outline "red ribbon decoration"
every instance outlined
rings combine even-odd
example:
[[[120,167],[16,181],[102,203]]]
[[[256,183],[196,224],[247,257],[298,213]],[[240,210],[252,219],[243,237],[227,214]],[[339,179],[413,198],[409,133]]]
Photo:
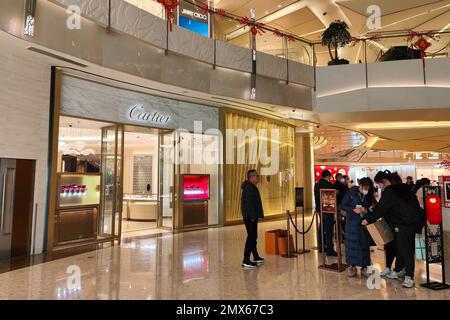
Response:
[[[249,27],[251,32],[253,36],[260,35],[261,35],[266,32],[264,29],[264,25],[263,23],[259,23],[252,20],[246,16],[240,18],[239,23],[245,27]]]
[[[419,39],[414,43],[412,45],[413,47],[419,49],[421,52],[421,56],[423,64],[423,68],[425,69],[426,65],[425,66],[426,51],[428,48],[432,46],[432,44],[424,37],[427,37],[436,41],[438,41],[438,35],[437,35],[430,31],[426,33],[420,33],[410,30],[408,36],[408,41],[412,41],[413,39],[417,37]]]
[[[170,32],[172,32],[173,19],[175,18],[174,15],[174,10],[178,7],[179,3],[179,0],[157,0],[157,2],[161,4],[165,9],[167,14],[167,19],[169,23],[170,28]]]
[[[206,3],[202,3],[199,7],[200,11],[204,14],[206,14],[204,15],[208,14],[210,9],[208,4]]]
[[[216,9],[215,12],[217,14],[221,17],[224,18],[227,14],[225,10],[223,9]]]

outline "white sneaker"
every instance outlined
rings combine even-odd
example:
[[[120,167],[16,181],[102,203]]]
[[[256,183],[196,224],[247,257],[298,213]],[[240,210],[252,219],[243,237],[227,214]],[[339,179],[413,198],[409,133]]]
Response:
[[[407,276],[406,275],[403,283],[402,286],[406,288],[413,288],[415,285],[413,279],[410,278],[412,277]]]
[[[404,278],[406,274],[406,272],[407,271],[403,270],[399,272],[397,272],[397,276],[400,278]]]
[[[397,272],[393,271],[391,271],[387,276],[387,278],[392,279],[400,280],[399,275]]]
[[[380,273],[380,276],[385,277],[391,273],[391,269],[390,268],[386,268],[383,272]]]

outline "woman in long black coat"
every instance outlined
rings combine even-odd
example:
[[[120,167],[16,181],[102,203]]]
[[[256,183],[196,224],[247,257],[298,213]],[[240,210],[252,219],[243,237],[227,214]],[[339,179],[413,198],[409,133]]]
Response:
[[[346,211],[347,215],[346,222],[346,237],[345,242],[346,262],[349,266],[347,270],[349,278],[357,275],[357,267],[361,267],[361,275],[367,275],[367,268],[370,264],[370,249],[368,240],[365,236],[365,231],[361,223],[364,217],[361,214],[360,208],[363,207],[369,209],[372,204],[372,197],[370,193],[373,188],[373,183],[370,178],[364,178],[360,180],[359,185],[354,187],[347,191],[341,203],[341,209]]]

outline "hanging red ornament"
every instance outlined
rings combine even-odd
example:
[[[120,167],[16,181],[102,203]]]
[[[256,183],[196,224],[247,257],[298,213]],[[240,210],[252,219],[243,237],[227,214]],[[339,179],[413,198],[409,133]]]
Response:
[[[252,34],[254,36],[259,35],[257,34],[261,35],[266,32],[264,29],[265,24],[256,22],[255,21],[251,19],[246,16],[240,18],[239,23],[245,27],[249,27]]]
[[[431,48],[431,43],[426,40],[423,36],[419,36],[421,37],[414,43],[414,47],[421,50],[422,56],[423,59],[426,55],[426,51],[430,46]]]
[[[174,18],[175,18],[174,14],[174,10],[178,7],[179,3],[179,0],[157,0],[158,4],[159,3],[165,8],[168,22],[169,22],[170,32],[172,32],[172,27]]]

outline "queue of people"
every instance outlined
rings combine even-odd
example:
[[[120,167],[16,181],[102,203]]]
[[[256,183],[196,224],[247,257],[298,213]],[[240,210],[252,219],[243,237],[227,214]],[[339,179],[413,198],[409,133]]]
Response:
[[[347,273],[350,278],[358,275],[358,267],[362,276],[369,276],[368,268],[371,264],[370,247],[375,245],[366,227],[382,218],[386,221],[394,236],[392,241],[384,246],[385,254],[385,270],[381,272],[381,276],[391,279],[403,280],[403,286],[407,288],[414,288],[415,254],[415,234],[421,234],[425,223],[423,208],[423,188],[431,183],[429,179],[423,178],[414,184],[410,176],[404,184],[399,174],[388,171],[381,171],[377,173],[373,181],[369,178],[361,178],[356,185],[348,177],[338,173],[335,177],[335,184],[331,183],[332,175],[331,171],[325,170],[314,188],[316,210],[321,210],[320,195],[322,189],[337,189],[337,199],[338,210],[341,210],[346,218],[341,229],[345,231],[345,254],[348,267]],[[242,268],[255,268],[266,261],[260,256],[257,250],[257,240],[258,220],[265,217],[260,194],[257,185],[261,179],[255,169],[247,172],[247,179],[242,186],[241,209],[247,232],[247,239],[245,244]],[[336,222],[334,214],[323,213],[319,225],[318,236],[319,252],[325,251],[326,255],[334,257],[338,255],[334,248],[334,226]],[[252,254],[254,260],[250,260]]]
[[[337,174],[335,178],[335,185],[331,184],[331,172],[325,170],[322,175],[322,179],[316,183],[315,190],[316,208],[320,208],[320,189],[336,189],[339,210],[346,215],[344,228],[345,232],[345,254],[348,267],[347,272],[349,277],[354,277],[358,275],[358,267],[362,276],[369,276],[367,269],[371,264],[370,253],[370,247],[375,245],[365,226],[383,218],[392,230],[394,237],[393,241],[385,245],[385,270],[381,272],[381,276],[391,279],[403,280],[403,286],[407,288],[414,288],[415,248],[415,234],[420,233],[423,228],[420,209],[423,205],[422,188],[430,184],[430,180],[426,178],[421,179],[415,184],[409,176],[404,184],[399,174],[386,171],[378,172],[373,181],[369,178],[360,179],[357,185],[349,186],[341,174]],[[319,251],[322,247],[321,238],[321,227],[324,231],[323,234],[325,243],[324,247],[328,256],[336,256],[333,244],[334,228],[334,215],[324,214],[319,226],[318,239]]]

